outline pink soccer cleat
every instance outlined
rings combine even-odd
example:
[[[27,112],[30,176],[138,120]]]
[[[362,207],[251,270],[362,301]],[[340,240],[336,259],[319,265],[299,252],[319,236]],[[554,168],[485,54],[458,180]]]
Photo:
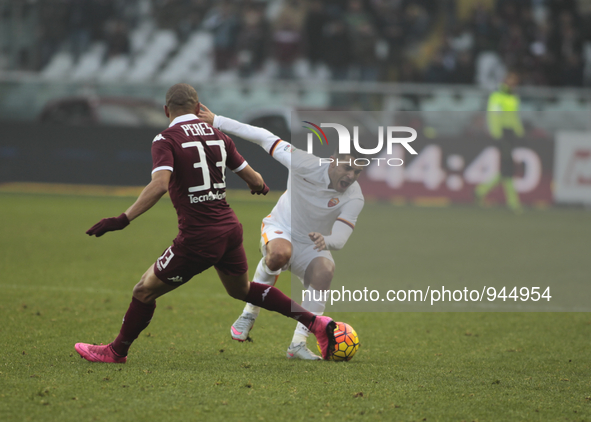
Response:
[[[313,332],[316,337],[322,353],[322,358],[325,360],[330,360],[335,349],[336,341],[334,331],[337,327],[335,322],[331,318],[323,316],[317,316],[309,329]]]
[[[81,355],[81,357],[91,362],[118,363],[126,363],[128,357],[124,356],[120,356],[115,353],[110,345],[95,345],[83,343],[76,343],[75,346],[76,351]]]

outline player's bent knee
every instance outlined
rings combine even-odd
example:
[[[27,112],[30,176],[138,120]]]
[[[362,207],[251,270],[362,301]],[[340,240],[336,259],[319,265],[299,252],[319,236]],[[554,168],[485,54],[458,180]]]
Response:
[[[318,258],[313,261],[315,265],[314,272],[317,276],[324,278],[328,278],[332,279],[335,270],[335,266],[334,262],[328,259],[324,258]]]
[[[152,289],[144,283],[143,277],[134,287],[133,292],[133,296],[141,302],[148,304],[154,302],[159,295]]]
[[[322,290],[329,289],[334,275],[335,265],[333,261],[322,257],[320,257],[313,260],[307,268],[305,276],[305,284],[309,285],[318,290]]]
[[[239,300],[245,300],[246,296],[247,296],[247,292],[243,291],[228,291],[229,295],[233,298]]]
[[[233,298],[239,300],[243,300],[247,297],[248,291],[248,287],[242,287],[234,286],[230,287],[226,286],[226,290],[229,295]]]
[[[149,270],[142,275],[142,276],[139,282],[134,286],[133,291],[133,297],[145,303],[147,296],[148,293],[146,288],[145,285],[146,280],[148,276]]]
[[[278,250],[267,254],[265,259],[265,263],[271,271],[277,271],[284,267],[287,263],[288,264],[291,258],[291,251],[287,250]]]
[[[326,275],[332,279],[334,275],[335,267],[335,266],[334,262],[330,261],[329,265],[327,265],[325,269]]]
[[[292,252],[292,244],[287,239],[278,238],[270,241],[266,246],[265,265],[272,271],[278,271],[290,263]]]
[[[169,286],[158,279],[154,273],[153,269],[151,266],[134,287],[133,292],[133,296],[140,301],[147,304],[152,303],[159,297],[176,288],[178,286]]]
[[[149,300],[149,292],[145,287],[145,286],[141,280],[140,282],[135,285],[133,289],[133,297],[146,304]]]
[[[227,292],[231,297],[239,300],[243,300],[247,297],[250,287],[248,279],[248,272],[238,276],[227,275],[218,269],[216,269],[221,280]]]

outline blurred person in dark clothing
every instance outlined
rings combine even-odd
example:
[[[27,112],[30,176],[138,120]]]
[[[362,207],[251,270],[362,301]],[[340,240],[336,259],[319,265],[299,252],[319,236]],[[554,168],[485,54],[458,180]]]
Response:
[[[521,13],[520,24],[523,29],[524,36],[527,42],[529,43],[537,36],[539,24],[535,21],[532,8],[530,7],[525,7],[521,9]]]
[[[324,30],[323,55],[327,64],[330,68],[333,80],[340,81],[348,79],[349,75],[349,68],[351,64],[351,51],[352,41],[348,32],[346,25],[342,20],[334,19],[325,25]]]
[[[392,80],[399,79],[402,72],[402,68],[405,62],[403,59],[404,51],[404,30],[400,5],[387,2],[382,2],[376,7],[374,16],[380,37],[387,43],[388,49],[388,54],[384,66],[385,68],[383,72],[386,80]]]
[[[521,24],[521,21],[520,17],[522,5],[520,1],[512,0],[499,0],[497,3],[496,13],[506,22],[507,25]]]
[[[71,49],[72,53],[76,59],[89,48],[91,40],[91,31],[93,20],[92,11],[93,13],[93,0],[70,0],[68,7],[68,11],[67,26],[69,30],[69,36]]]
[[[569,11],[563,11],[558,19],[558,22],[552,35],[550,46],[552,53],[556,60],[554,80],[554,85],[565,86],[582,86],[583,82],[583,70],[584,66],[582,58],[583,48],[583,41],[578,26],[578,22]]]
[[[376,47],[378,40],[378,35],[376,31],[376,26],[371,16],[365,8],[362,0],[349,0],[346,11],[343,18],[347,25],[347,29],[350,34],[351,42],[351,60],[356,80],[375,82],[373,81],[377,81],[379,72],[379,61],[376,52]]]
[[[323,27],[327,17],[324,11],[323,4],[322,2],[310,1],[304,23],[303,30],[306,54],[308,60],[313,67],[319,64],[324,59],[322,43],[323,33]]]
[[[547,6],[550,12],[549,16],[560,16],[562,12],[567,12],[573,14],[577,14],[578,8],[577,0],[547,0]]]
[[[404,25],[405,43],[412,48],[413,45],[421,41],[424,36],[426,35],[430,28],[430,23],[431,21],[426,9],[418,4],[411,3],[404,9]]]
[[[582,87],[584,84],[584,65],[579,55],[573,55],[567,57],[562,64],[561,79],[561,85],[567,87]]]
[[[181,9],[181,18],[176,26],[176,30],[180,40],[184,42],[188,39],[192,32],[199,29],[207,12],[211,8],[210,0],[184,0],[183,6]]]
[[[408,60],[404,60],[400,68],[400,73],[398,79],[400,82],[413,83],[418,83],[423,81],[423,79],[419,69],[417,67],[412,61]]]
[[[69,0],[60,0],[50,3],[41,1],[38,5],[39,22],[38,31],[40,62],[40,69],[44,68],[49,62],[51,58],[58,50],[60,46],[67,37],[67,28],[65,24],[68,18],[68,8]]]
[[[106,25],[108,21],[115,18],[123,20],[127,17],[124,11],[125,7],[121,4],[117,4],[115,0],[91,0],[89,7],[90,10],[91,22],[90,32],[91,36],[91,41],[99,41],[105,38]],[[130,0],[129,3],[133,3]]]
[[[352,61],[353,79],[365,82],[377,82],[379,78],[380,64],[380,60],[377,55],[377,49],[378,37],[374,27],[368,21],[356,28],[352,36]],[[375,95],[368,94],[364,93],[359,95],[359,105],[362,110],[372,110],[376,108],[377,104],[371,99],[375,100]]]
[[[227,70],[233,67],[235,63],[235,51],[239,21],[234,5],[230,1],[226,0],[212,8],[204,19],[203,25],[205,29],[212,31],[214,40],[214,51],[216,70],[221,71]]]
[[[479,5],[475,9],[471,19],[471,25],[475,38],[475,51],[479,52],[488,50],[492,50],[496,51],[501,41],[502,36],[505,31],[505,26],[500,16],[491,13],[481,5]]]
[[[345,81],[349,79],[352,61],[352,40],[350,34],[344,21],[338,19],[334,19],[325,25],[324,32],[323,48],[325,61],[331,72],[332,81]],[[334,92],[331,96],[331,107],[338,108],[347,108],[351,100],[347,93]]]
[[[378,41],[378,36],[373,26],[368,22],[356,28],[352,36],[351,56],[353,66],[358,75],[358,80],[365,81],[374,82],[378,80],[379,70],[379,60],[376,54],[376,45]]]
[[[520,63],[521,59],[528,49],[528,44],[525,38],[522,27],[518,24],[512,24],[509,28],[509,30],[504,33],[498,48],[499,52],[505,63],[511,67],[515,67]]]
[[[105,38],[107,45],[107,55],[111,57],[130,53],[129,31],[128,30],[127,25],[123,20],[113,19],[106,23],[105,34]]]
[[[154,9],[153,14],[156,19],[158,27],[161,29],[176,29],[179,24],[184,18],[186,16],[187,10],[185,3],[185,0],[154,0],[153,4]]]
[[[273,55],[279,66],[278,77],[281,79],[290,79],[294,78],[294,65],[297,59],[301,57],[303,49],[303,27],[306,14],[305,6],[301,1],[295,0],[288,0],[283,3],[281,11],[275,20],[272,24],[273,28],[272,33]]]
[[[458,55],[457,64],[455,69],[452,75],[451,82],[458,84],[474,84],[475,80],[475,65],[474,60],[472,54],[468,51],[464,51]]]
[[[449,83],[452,75],[453,67],[449,67],[445,62],[444,52],[440,50],[435,53],[431,60],[429,65],[426,69],[424,75],[424,82],[431,83]]]
[[[561,60],[564,61],[573,56],[579,56],[582,54],[583,46],[583,41],[579,34],[578,29],[574,26],[574,22],[569,19],[564,24],[563,22],[557,37],[557,46],[559,50],[557,52]]]
[[[261,67],[266,58],[267,54],[269,37],[269,29],[267,23],[264,18],[263,12],[260,8],[252,7],[247,7],[243,14],[237,38],[237,55],[239,71],[241,77],[248,77]]]
[[[302,45],[303,41],[301,32],[295,19],[287,14],[283,14],[275,23],[275,28],[272,35],[274,56],[279,66],[278,78],[283,79],[290,79],[294,78],[294,71],[293,66],[295,62],[300,56],[302,49]]]
[[[372,23],[370,14],[365,10],[363,2],[360,0],[348,0],[347,8],[343,16],[344,21],[345,21],[350,29],[356,30],[362,26],[370,24],[371,25]]]

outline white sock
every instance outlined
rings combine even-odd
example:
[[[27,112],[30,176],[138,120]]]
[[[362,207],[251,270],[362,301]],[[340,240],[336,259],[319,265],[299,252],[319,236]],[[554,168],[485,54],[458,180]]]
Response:
[[[280,275],[281,270],[275,271],[270,270],[265,263],[265,258],[263,257],[259,262],[253,278],[254,282],[265,284],[270,286],[274,285],[276,281],[276,277]],[[251,313],[255,315],[255,317],[258,316],[261,308],[253,305],[249,303],[247,303],[244,309],[243,313]]]
[[[301,306],[315,315],[319,316],[323,315],[326,305],[326,296],[324,296],[324,291],[319,291],[309,286],[307,290],[311,293],[304,296],[305,298]],[[302,324],[298,322],[293,336],[292,343],[298,344],[302,342],[306,342],[310,332],[308,328]]]

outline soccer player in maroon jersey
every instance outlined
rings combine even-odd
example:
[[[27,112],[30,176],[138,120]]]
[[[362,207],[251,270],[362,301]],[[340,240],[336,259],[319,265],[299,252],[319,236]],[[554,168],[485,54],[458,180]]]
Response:
[[[226,165],[245,181],[253,194],[266,194],[269,190],[260,174],[251,168],[239,153],[230,138],[197,118],[200,106],[197,93],[189,84],[176,84],[168,90],[164,109],[171,122],[169,127],[154,138],[152,145],[153,170],[152,180],[144,189],[134,204],[118,217],[103,219],[86,232],[100,238],[105,232],[124,229],[130,222],[149,209],[168,191],[178,216],[179,232],[173,243],[144,274],[134,288],[132,301],[125,315],[120,333],[112,343],[106,345],[76,344],[75,349],[84,358],[92,362],[125,363],[130,345],[148,325],[154,313],[157,298],[177,288],[213,265],[230,296],[282,314],[301,322],[315,334],[321,346],[324,359],[329,359],[336,342],[334,336],[335,323],[328,317],[316,316],[295,303],[275,287],[248,281],[247,262],[242,243],[242,227],[233,211],[225,200],[225,171]]]

